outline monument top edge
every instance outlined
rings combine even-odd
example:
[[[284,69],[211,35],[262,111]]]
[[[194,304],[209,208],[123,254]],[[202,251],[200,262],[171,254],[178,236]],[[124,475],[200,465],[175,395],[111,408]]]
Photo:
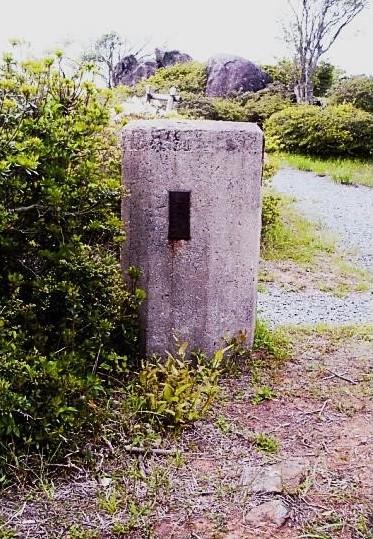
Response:
[[[180,131],[227,132],[243,132],[255,134],[259,134],[262,132],[256,123],[243,122],[204,120],[190,120],[182,119],[178,120],[174,119],[150,119],[148,120],[132,120],[124,127],[122,131],[124,135],[131,131],[152,131],[156,130],[163,131]]]

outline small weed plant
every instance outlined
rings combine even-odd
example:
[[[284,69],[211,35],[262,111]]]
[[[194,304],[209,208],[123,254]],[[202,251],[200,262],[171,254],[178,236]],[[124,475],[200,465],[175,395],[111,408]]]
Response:
[[[280,329],[270,329],[266,322],[258,318],[256,321],[254,337],[253,350],[255,352],[260,353],[264,356],[280,361],[284,361],[290,358],[291,354],[291,348],[290,343],[284,331]]]
[[[219,416],[216,421],[216,426],[222,431],[220,432],[226,433],[229,431],[230,427],[229,423],[223,416]]]
[[[188,343],[179,345],[175,354],[168,353],[165,360],[155,357],[143,364],[133,388],[133,403],[138,414],[150,421],[159,425],[177,428],[203,417],[211,406],[219,392],[219,381],[222,371],[222,363],[224,355],[227,349],[217,351],[212,358],[207,358],[202,354],[195,354],[188,358],[186,354]]]
[[[271,454],[278,453],[280,445],[278,440],[271,436],[264,433],[259,433],[252,436],[251,441],[257,450],[264,453]]]
[[[276,219],[272,220],[270,226],[268,226],[264,237],[262,235],[261,250],[261,256],[267,260],[291,260],[302,265],[310,266],[314,263],[317,256],[321,254],[327,254],[334,253],[335,249],[335,241],[331,238],[325,238],[325,233],[323,233],[312,223],[303,217],[294,209],[293,200],[283,196],[277,196],[277,200],[276,207],[272,201],[273,210],[281,214]]]
[[[268,400],[272,400],[275,396],[272,389],[269,386],[265,385],[257,388],[251,400],[252,404],[258,405],[264,401]]]

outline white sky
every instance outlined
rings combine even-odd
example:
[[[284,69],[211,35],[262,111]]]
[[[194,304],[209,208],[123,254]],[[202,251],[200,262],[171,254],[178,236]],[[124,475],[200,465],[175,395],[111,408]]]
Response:
[[[237,54],[258,63],[270,63],[281,57],[289,55],[281,38],[281,20],[286,16],[287,0],[162,0],[86,0],[0,0],[0,53],[8,49],[8,39],[15,37],[30,41],[32,53],[38,54],[55,47],[66,40],[73,40],[71,51],[78,51],[104,33],[113,30],[133,42],[142,42],[148,37],[154,46],[163,46],[189,53],[195,59],[205,61],[211,55],[217,53]],[[373,73],[373,7],[371,3],[342,33],[324,60],[328,60],[345,70],[348,74]]]

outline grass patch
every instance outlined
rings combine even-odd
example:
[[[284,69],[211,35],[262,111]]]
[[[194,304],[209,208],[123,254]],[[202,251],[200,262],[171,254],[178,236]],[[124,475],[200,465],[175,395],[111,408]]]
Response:
[[[276,166],[290,166],[301,170],[314,172],[321,176],[329,175],[336,183],[355,185],[361,185],[369,187],[373,187],[373,173],[372,162],[370,159],[354,158],[327,158],[323,159],[315,157],[293,154],[281,153],[272,156],[272,160]]]
[[[279,207],[280,217],[274,225],[270,227],[261,246],[261,256],[266,260],[291,260],[302,265],[313,265],[318,254],[334,253],[335,249],[335,241],[330,237],[326,237],[318,227],[303,217],[294,209],[293,204],[294,200],[290,197],[281,196],[279,200]]]
[[[285,361],[291,358],[291,344],[285,333],[282,329],[270,329],[266,323],[262,319],[257,319],[256,321],[253,346],[253,352],[258,352],[264,355],[268,358],[271,358],[280,361]]]
[[[327,336],[332,343],[337,343],[346,339],[355,338],[362,341],[373,341],[373,324],[357,324],[335,325],[323,323],[319,323],[314,325],[282,326],[282,332],[290,338],[295,338],[300,335],[313,336]]]
[[[281,328],[270,328],[265,321],[257,318],[256,322],[252,352],[248,365],[255,396],[255,391],[266,386],[270,387],[271,383],[282,365],[292,358],[292,345],[287,333]],[[261,392],[266,399],[273,394],[265,390],[265,395]]]

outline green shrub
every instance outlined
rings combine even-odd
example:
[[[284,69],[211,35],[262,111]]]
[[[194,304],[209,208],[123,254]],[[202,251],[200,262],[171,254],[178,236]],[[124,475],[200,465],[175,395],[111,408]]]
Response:
[[[216,117],[214,119],[218,120],[229,121],[239,121],[243,122],[247,121],[247,114],[244,107],[240,106],[242,105],[236,101],[222,98],[214,98],[214,102],[215,112]]]
[[[263,70],[267,72],[271,77],[274,84],[279,83],[286,87],[289,90],[293,91],[296,79],[297,70],[294,64],[291,60],[285,58],[280,60],[275,64],[266,64],[261,66]]]
[[[341,105],[322,108],[309,105],[298,105],[283,110],[272,115],[265,123],[266,142],[268,149],[285,151],[324,156],[339,155],[344,156],[358,156],[371,155],[372,151],[373,129],[373,115],[348,105]]]
[[[281,329],[270,329],[266,322],[258,318],[256,321],[254,337],[253,350],[254,352],[263,354],[264,357],[275,359],[281,361],[288,360],[291,356],[291,348],[289,340]]]
[[[274,175],[279,169],[280,167],[279,162],[278,160],[274,160],[272,156],[265,154],[264,158],[263,171],[263,182],[265,183],[269,183],[269,182]]]
[[[196,96],[192,94],[184,96],[180,104],[179,102],[177,109],[180,114],[188,118],[193,119],[200,119],[213,120],[217,119],[217,116],[214,99],[212,98],[201,96]]]
[[[261,241],[261,245],[265,245],[268,237],[273,229],[275,229],[279,222],[280,218],[280,203],[281,197],[273,192],[264,192],[262,199]]]
[[[291,106],[290,98],[286,98],[279,94],[264,93],[258,96],[254,94],[252,98],[247,100],[245,107],[247,121],[255,122],[262,126],[265,120],[266,120],[273,114]]]
[[[263,65],[262,67],[272,78],[274,84],[280,84],[288,91],[288,98],[294,96],[294,88],[296,84],[298,75],[298,69],[293,61],[285,58],[286,59],[280,59],[275,65]],[[319,97],[324,96],[333,83],[336,74],[336,70],[334,66],[327,62],[320,62],[314,71],[312,79],[314,90],[314,95]]]
[[[338,80],[330,89],[327,94],[329,105],[350,104],[357,108],[373,114],[373,76],[359,75],[361,76],[354,76]]]
[[[197,62],[191,62],[184,64],[176,64],[172,66],[158,69],[155,74],[145,80],[141,81],[135,86],[133,90],[136,95],[141,96],[145,94],[146,87],[149,86],[156,92],[168,93],[171,86],[175,86],[181,95],[188,94],[199,95],[203,95],[205,90],[207,80],[204,64]]]
[[[320,62],[316,68],[313,74],[312,80],[313,84],[314,96],[321,97],[325,96],[332,85],[336,76],[336,68],[331,64],[327,62]]]
[[[247,121],[247,115],[243,106],[236,100],[220,98],[212,98],[200,96],[187,95],[183,97],[182,101],[178,107],[178,112],[192,119],[220,120],[229,121]]]
[[[0,69],[0,348],[0,436],[5,452],[31,446],[39,448],[65,446],[73,440],[83,439],[97,424],[99,418],[98,403],[106,388],[131,366],[137,346],[137,306],[143,294],[134,289],[133,293],[125,289],[119,265],[119,248],[124,236],[120,215],[120,153],[116,138],[108,126],[108,112],[98,98],[99,92],[90,82],[83,82],[84,73],[80,72],[69,79],[63,74],[60,57],[18,64],[8,55]]]
[[[219,379],[222,372],[222,362],[225,350],[218,350],[210,360],[197,353],[191,360],[186,357],[187,343],[183,343],[178,349],[175,355],[168,353],[166,360],[156,358],[145,363],[138,375],[138,381],[134,384],[133,403],[136,410],[142,417],[154,422],[160,427],[180,427],[201,418],[210,407],[219,391]]]

